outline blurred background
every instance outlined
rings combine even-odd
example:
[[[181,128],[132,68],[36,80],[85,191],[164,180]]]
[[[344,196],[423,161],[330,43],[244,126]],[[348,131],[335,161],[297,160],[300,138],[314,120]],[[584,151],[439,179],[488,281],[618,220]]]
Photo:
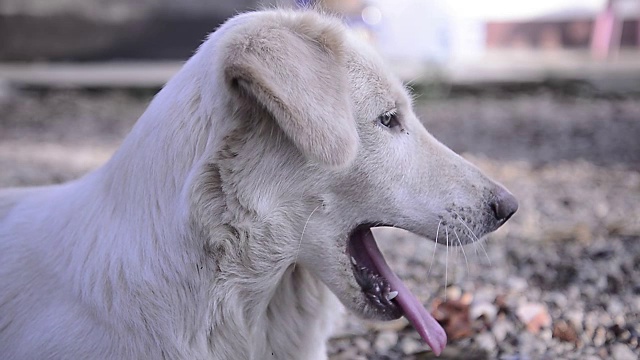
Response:
[[[451,340],[441,359],[639,359],[640,330],[640,0],[539,0],[531,2],[503,0],[294,0],[289,1],[123,0],[0,0],[0,187],[57,183],[76,178],[106,162],[154,95],[215,27],[238,12],[274,6],[291,7],[321,6],[341,15],[348,26],[376,48],[415,95],[415,111],[432,134],[509,188],[520,201],[520,209],[512,220],[482,244],[447,248],[395,229],[379,229],[376,234],[391,266],[443,324]],[[330,359],[432,359],[432,355],[405,320],[383,323],[362,322],[347,314],[329,343]]]

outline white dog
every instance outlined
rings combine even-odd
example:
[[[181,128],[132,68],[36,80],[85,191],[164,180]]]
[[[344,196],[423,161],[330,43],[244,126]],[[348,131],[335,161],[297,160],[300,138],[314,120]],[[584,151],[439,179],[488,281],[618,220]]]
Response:
[[[357,41],[337,20],[311,12],[269,11],[239,15],[218,28],[152,102],[109,163],[76,181],[60,185],[26,189],[7,189],[0,193],[0,355],[4,359],[326,359],[325,342],[330,323],[332,292],[349,309],[364,318],[386,320],[406,316],[437,355],[446,344],[445,332],[387,266],[369,229],[381,225],[400,227],[439,242],[470,243],[502,225],[518,208],[513,196],[432,137],[412,112],[410,99],[400,82],[385,69],[373,51]]]

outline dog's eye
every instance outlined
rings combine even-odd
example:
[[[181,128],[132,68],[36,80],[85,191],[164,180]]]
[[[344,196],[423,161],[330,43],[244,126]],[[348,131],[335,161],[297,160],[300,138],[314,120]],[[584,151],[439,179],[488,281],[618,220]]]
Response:
[[[390,128],[392,128],[399,125],[399,122],[398,122],[396,110],[391,110],[393,111],[388,111],[382,114],[378,117],[378,122],[384,126]]]

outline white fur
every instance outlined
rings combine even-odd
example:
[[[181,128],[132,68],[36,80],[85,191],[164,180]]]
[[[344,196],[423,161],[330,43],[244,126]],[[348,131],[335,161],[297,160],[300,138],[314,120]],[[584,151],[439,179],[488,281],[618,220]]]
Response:
[[[0,192],[0,355],[6,359],[325,359],[325,340],[331,323],[333,292],[348,308],[364,317],[375,318],[353,276],[345,250],[346,238],[355,225],[369,221],[395,225],[434,239],[444,218],[465,243],[491,230],[486,218],[488,200],[500,187],[430,136],[412,112],[408,95],[371,50],[356,41],[335,19],[304,12],[269,11],[239,15],[218,29],[155,98],[109,163],[76,181],[60,185],[28,189],[8,189]],[[376,121],[380,113],[397,108],[402,125],[388,130]],[[466,213],[473,236],[453,220],[452,211]]]

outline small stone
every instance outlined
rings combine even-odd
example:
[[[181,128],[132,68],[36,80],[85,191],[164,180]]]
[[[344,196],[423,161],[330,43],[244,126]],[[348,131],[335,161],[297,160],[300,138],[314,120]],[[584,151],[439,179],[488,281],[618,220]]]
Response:
[[[613,325],[613,319],[610,314],[606,312],[602,312],[598,317],[598,321],[597,322],[598,324],[604,326],[608,326],[606,327]]]
[[[479,302],[493,302],[496,297],[496,292],[495,288],[486,286],[488,287],[483,287],[476,290],[470,289],[466,289],[464,293],[473,293],[473,300]]]
[[[566,289],[565,294],[570,301],[572,300],[575,301],[581,298],[582,291],[580,287],[577,286],[572,284]]]
[[[496,340],[493,335],[493,334],[488,332],[484,332],[479,334],[475,337],[475,341],[479,347],[487,351],[488,352],[493,352],[496,348]]]
[[[624,315],[617,315],[612,318],[614,326],[624,327],[626,324],[626,320]]]
[[[525,279],[518,277],[510,277],[507,281],[508,285],[511,289],[513,291],[517,293],[520,293],[526,290],[528,287],[527,281]]]
[[[567,299],[565,295],[561,293],[555,292],[554,292],[549,295],[549,300],[556,304],[557,307],[562,309],[567,308]]]
[[[382,354],[387,353],[393,346],[397,344],[398,340],[398,333],[391,331],[383,331],[378,334],[374,344],[374,348],[378,354]]]
[[[512,323],[505,319],[499,319],[492,325],[492,331],[496,339],[500,343],[504,341],[509,333],[513,332],[514,328]]]
[[[362,355],[358,354],[358,353],[357,349],[353,348],[347,348],[347,349],[332,356],[331,359],[336,360],[357,360],[366,359],[366,357]]]
[[[446,299],[449,300],[457,300],[461,298],[462,294],[462,292],[460,288],[456,286],[449,286],[446,290]]]
[[[629,346],[619,343],[615,343],[611,348],[611,355],[614,360],[636,360],[638,359],[637,355],[633,352]]]
[[[500,312],[506,313],[510,311],[510,305],[508,302],[507,296],[505,295],[497,295],[494,302]]]
[[[583,360],[602,360],[602,358],[596,355],[588,355],[584,357]]]
[[[582,332],[584,327],[583,326],[584,313],[581,311],[579,311],[572,310],[565,313],[565,317],[572,326],[572,327],[576,329],[577,332]]]
[[[538,338],[542,339],[548,342],[551,341],[552,337],[552,329],[545,327],[540,330],[537,336],[538,336]]]
[[[421,342],[418,341],[410,337],[405,337],[401,340],[400,347],[401,351],[406,355],[411,355],[423,350],[424,348]]]
[[[553,337],[558,339],[562,341],[569,342],[577,345],[578,341],[578,335],[576,330],[569,322],[562,320],[556,323],[553,328]]]
[[[396,320],[388,321],[379,322],[381,321],[365,321],[367,328],[372,331],[394,331],[396,332],[404,329],[410,325],[408,321],[404,316]]]
[[[632,301],[630,305],[631,305],[631,307],[636,309],[640,308],[640,296],[636,296],[638,297],[633,297]]]
[[[333,332],[332,333],[332,338],[338,338],[358,336],[363,336],[370,333],[370,329],[366,326],[366,322],[362,321],[353,321],[355,320],[353,316],[347,313],[345,308],[341,305],[337,305],[338,315],[334,318],[336,318]]]
[[[460,298],[459,300],[460,302],[461,303],[465,305],[469,305],[472,303],[473,299],[473,295],[470,293],[463,293]]]
[[[536,303],[525,303],[520,305],[516,311],[516,313],[520,321],[524,323],[528,331],[534,334],[539,333],[542,328],[551,326],[551,318],[546,307],[542,304]]]
[[[356,337],[353,342],[357,349],[361,351],[362,352],[368,352],[370,349],[370,342],[365,339],[360,337]]]
[[[596,356],[597,352],[597,349],[593,347],[589,346],[590,347],[586,347],[583,352],[584,352],[585,355],[590,356]]]
[[[471,319],[477,319],[484,315],[486,322],[490,324],[494,322],[496,318],[498,312],[498,308],[490,302],[483,302],[477,303],[473,302],[470,307],[470,315]]]
[[[603,347],[598,347],[597,351],[597,355],[601,358],[599,359],[607,359],[609,358],[609,354],[607,350],[607,348]]]
[[[592,338],[598,325],[597,313],[593,312],[588,312],[584,318],[584,329],[585,335],[586,335],[590,338]]]
[[[624,305],[621,301],[616,298],[612,297],[609,301],[607,305],[607,311],[610,315],[615,317],[615,315],[624,314],[625,310],[625,306]]]
[[[623,342],[627,342],[627,343],[632,339],[632,335],[630,331],[626,330],[622,330],[618,335],[618,338]]]
[[[606,340],[606,329],[603,327],[598,327],[595,332],[594,335],[593,340],[593,344],[594,346],[599,347],[603,346]]]

